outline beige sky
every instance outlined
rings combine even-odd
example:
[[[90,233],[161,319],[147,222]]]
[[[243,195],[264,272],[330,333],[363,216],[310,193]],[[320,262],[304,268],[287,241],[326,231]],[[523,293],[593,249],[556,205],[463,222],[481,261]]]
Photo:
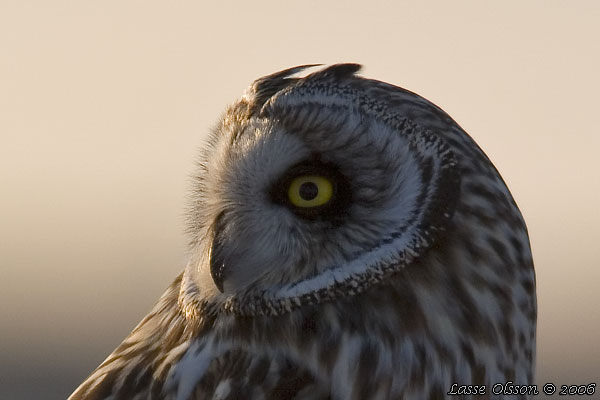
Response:
[[[142,317],[186,262],[183,211],[195,154],[220,113],[255,78],[295,64],[352,61],[366,65],[362,74],[414,90],[444,108],[478,141],[502,173],[528,222],[537,270],[539,307],[538,378],[563,383],[585,383],[599,378],[600,364],[600,290],[600,211],[600,118],[598,94],[600,90],[600,3],[595,1],[558,1],[448,2],[310,2],[295,3],[256,1],[217,6],[189,1],[5,1],[0,2],[0,378],[0,398],[31,398],[39,387],[51,398],[61,398],[98,364]]]

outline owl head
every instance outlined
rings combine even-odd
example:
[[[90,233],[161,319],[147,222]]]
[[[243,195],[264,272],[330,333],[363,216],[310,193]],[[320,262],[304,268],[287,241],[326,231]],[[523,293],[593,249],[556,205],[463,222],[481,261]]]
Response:
[[[186,275],[206,302],[240,314],[280,314],[306,304],[314,304],[359,293],[388,278],[426,252],[441,238],[451,222],[460,187],[456,156],[446,138],[449,130],[460,129],[441,109],[415,94],[394,86],[357,76],[360,65],[339,63],[303,77],[293,77],[308,66],[288,69],[255,81],[241,99],[228,108],[216,126],[200,159],[189,215],[192,253]]]

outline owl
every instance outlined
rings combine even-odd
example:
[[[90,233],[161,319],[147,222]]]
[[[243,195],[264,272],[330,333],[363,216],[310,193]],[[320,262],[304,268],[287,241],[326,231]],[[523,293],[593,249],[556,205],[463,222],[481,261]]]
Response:
[[[189,208],[190,259],[185,268],[138,326],[73,393],[69,399],[299,399],[452,399],[454,393],[481,398],[529,398],[533,389],[536,324],[535,276],[526,225],[504,181],[486,155],[463,129],[441,109],[414,93],[392,85],[358,76],[358,64],[337,64],[306,74],[307,65],[291,68],[256,80],[239,100],[225,110],[200,156]]]

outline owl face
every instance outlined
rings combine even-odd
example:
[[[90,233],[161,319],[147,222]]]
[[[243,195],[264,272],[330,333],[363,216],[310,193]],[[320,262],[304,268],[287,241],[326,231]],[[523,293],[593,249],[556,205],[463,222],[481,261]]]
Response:
[[[202,156],[191,220],[199,281],[202,290],[215,296],[235,296],[241,293],[273,292],[305,286],[307,291],[322,290],[349,279],[367,279],[374,265],[401,263],[406,249],[418,254],[419,246],[426,247],[438,224],[423,225],[423,220],[436,221],[450,212],[451,200],[445,199],[441,176],[453,166],[453,159],[444,144],[427,132],[388,110],[385,103],[373,101],[355,85],[361,81],[355,77],[344,79],[330,74],[317,74],[299,80],[280,77],[270,78],[265,95],[265,82],[257,82],[242,100],[229,108],[211,137],[209,146]]]

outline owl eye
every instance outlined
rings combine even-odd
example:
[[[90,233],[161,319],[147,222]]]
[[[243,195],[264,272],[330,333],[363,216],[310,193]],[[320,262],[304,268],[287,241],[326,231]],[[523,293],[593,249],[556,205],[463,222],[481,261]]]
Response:
[[[290,183],[288,191],[288,198],[292,205],[303,208],[319,207],[326,204],[332,199],[333,193],[333,184],[329,179],[323,176],[315,175],[304,175],[294,178]]]
[[[289,168],[270,188],[270,197],[273,202],[287,208],[298,217],[309,220],[327,220],[337,225],[343,222],[352,199],[350,183],[340,171],[336,165],[329,163],[324,163],[315,158],[311,158]]]

